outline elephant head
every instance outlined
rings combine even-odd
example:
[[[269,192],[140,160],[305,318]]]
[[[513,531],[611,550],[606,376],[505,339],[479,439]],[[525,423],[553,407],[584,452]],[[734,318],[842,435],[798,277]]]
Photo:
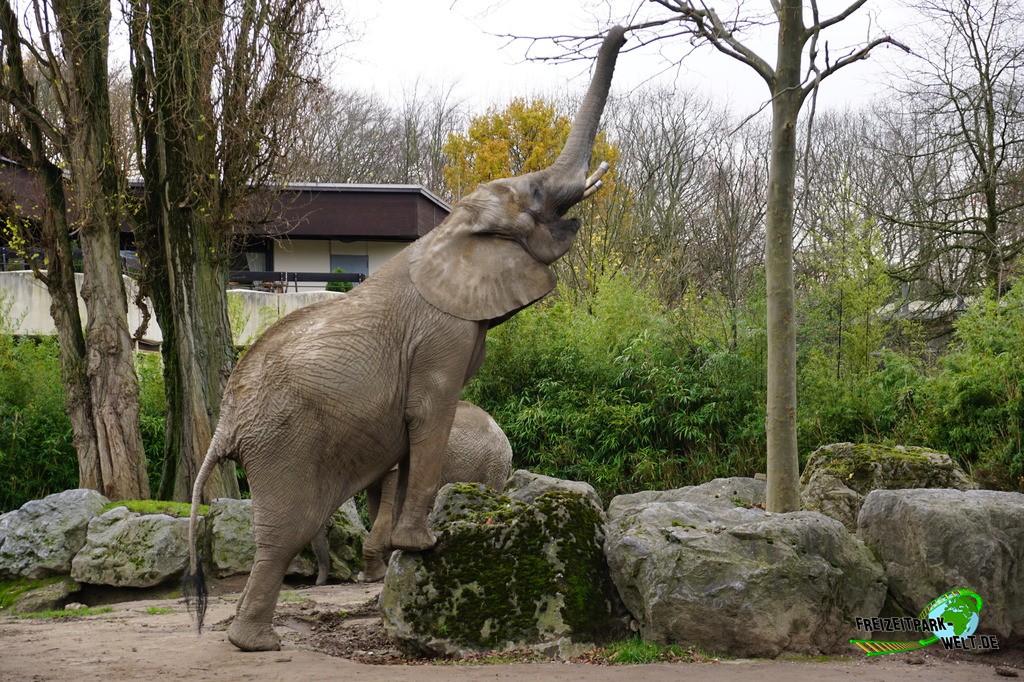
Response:
[[[591,176],[587,176],[593,146],[607,97],[618,52],[625,41],[623,27],[616,26],[608,32],[600,49],[591,82],[564,147],[556,161],[547,168],[520,176],[490,181],[456,203],[449,219],[417,243],[410,259],[412,281],[422,296],[433,306],[465,320],[501,320],[548,294],[555,286],[555,275],[548,266],[567,252],[579,228],[579,219],[562,217],[575,205],[598,190],[608,165],[604,162]]]

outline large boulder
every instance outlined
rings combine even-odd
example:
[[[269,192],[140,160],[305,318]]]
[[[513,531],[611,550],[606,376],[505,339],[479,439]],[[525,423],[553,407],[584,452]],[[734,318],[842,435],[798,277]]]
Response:
[[[608,510],[609,517],[619,516],[625,510],[653,503],[682,501],[704,506],[728,509],[736,507],[764,507],[766,488],[766,482],[752,478],[737,477],[715,479],[700,485],[662,491],[645,491],[617,496],[610,502]]]
[[[861,509],[858,521],[858,535],[883,563],[889,579],[889,592],[894,602],[909,615],[915,616],[935,598],[954,588],[970,588],[984,600],[978,632],[994,634],[1004,638],[1024,637],[1024,494],[983,490],[918,489],[914,490],[877,490],[868,495]]]
[[[180,576],[188,561],[188,519],[174,517],[164,514],[137,514],[120,505],[95,518],[89,523],[85,544],[72,561],[71,577],[81,583],[127,587],[151,587]]]
[[[553,491],[565,491],[579,494],[591,503],[597,511],[603,511],[604,507],[599,495],[589,483],[578,481],[565,480],[531,472],[524,469],[518,469],[510,477],[504,488],[504,494],[512,499],[527,503],[533,503],[540,495]]]
[[[820,447],[810,455],[801,480],[801,499],[805,509],[820,512],[840,521],[852,532],[856,531],[858,513],[866,495],[876,489],[945,488],[964,490],[977,488],[957,463],[946,454],[920,447],[891,446],[872,444],[837,443]]]
[[[433,549],[422,553],[397,552],[390,561],[379,603],[386,630],[406,648],[434,654],[463,655],[473,652],[530,648],[565,656],[609,630],[620,609],[602,551],[603,517],[585,492],[555,489],[540,493],[529,503],[495,493],[481,484],[450,484],[440,490],[430,519],[439,541]]]
[[[102,511],[109,500],[97,491],[86,489],[74,489],[50,495],[42,499],[27,502],[20,509],[4,514],[0,529],[0,577],[22,577],[35,579],[50,575],[69,574],[72,560],[85,543],[88,523]]]
[[[811,512],[769,514],[753,506],[764,483],[725,479],[708,484],[652,495],[617,496],[609,506],[605,551],[613,580],[646,640],[693,645],[728,655],[774,657],[785,651],[811,654],[848,650],[848,640],[856,635],[854,618],[878,616],[885,598],[884,572],[866,548],[836,520]]]
[[[207,516],[209,532],[208,541],[213,572],[218,577],[250,573],[255,553],[255,545],[252,529],[252,501],[221,498],[213,501]],[[328,537],[331,560],[329,575],[340,580],[353,580],[361,569],[362,557],[362,545],[367,532],[360,519],[353,500],[349,500],[333,514],[328,526]],[[294,558],[288,569],[288,574],[306,576],[317,575],[317,565],[312,549],[308,547]]]

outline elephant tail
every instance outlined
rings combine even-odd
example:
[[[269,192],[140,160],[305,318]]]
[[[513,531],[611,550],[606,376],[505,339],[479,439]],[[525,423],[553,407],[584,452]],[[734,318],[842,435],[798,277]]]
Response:
[[[214,467],[226,458],[227,453],[223,445],[223,430],[216,431],[196,479],[193,487],[188,536],[189,552],[189,562],[182,578],[182,590],[188,611],[195,610],[197,633],[201,634],[208,600],[208,591],[202,563],[198,556],[198,527],[199,507],[204,487]]]

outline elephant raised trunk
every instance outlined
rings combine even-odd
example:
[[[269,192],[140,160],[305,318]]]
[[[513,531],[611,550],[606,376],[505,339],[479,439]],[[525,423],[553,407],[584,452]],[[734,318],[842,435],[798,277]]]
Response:
[[[548,168],[539,172],[545,176],[545,185],[549,192],[554,211],[561,216],[581,200],[589,196],[588,192],[596,183],[601,174],[608,168],[605,164],[590,180],[586,176],[601,117],[606,103],[619,50],[625,43],[625,28],[615,25],[606,35],[599,51],[592,79],[563,149],[556,161]]]

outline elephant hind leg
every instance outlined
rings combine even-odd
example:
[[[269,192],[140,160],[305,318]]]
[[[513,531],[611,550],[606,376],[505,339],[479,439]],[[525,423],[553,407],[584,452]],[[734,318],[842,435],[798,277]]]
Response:
[[[288,566],[297,553],[309,543],[323,526],[323,520],[318,513],[302,519],[290,517],[291,525],[284,528],[267,528],[254,519],[256,547],[253,567],[237,607],[236,615],[228,630],[228,640],[243,651],[267,651],[280,649],[280,638],[274,630],[272,623],[278,595]]]

